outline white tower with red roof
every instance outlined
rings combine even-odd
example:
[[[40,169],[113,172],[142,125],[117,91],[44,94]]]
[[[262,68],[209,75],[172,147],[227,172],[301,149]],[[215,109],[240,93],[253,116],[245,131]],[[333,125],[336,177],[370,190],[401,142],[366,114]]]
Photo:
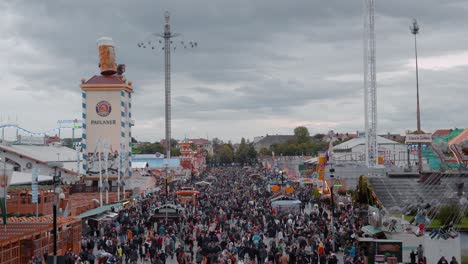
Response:
[[[131,126],[133,125],[131,113],[132,106],[131,101],[131,95],[133,91],[132,84],[122,75],[125,70],[125,65],[117,65],[113,41],[109,38],[102,38],[98,40],[100,75],[96,75],[87,80],[83,79],[80,86],[82,91],[83,127],[82,141],[83,157],[84,158],[83,167],[87,177],[91,179],[98,176],[100,172],[107,170],[112,179],[117,179],[118,171],[121,171],[121,175],[125,178],[131,177]],[[104,165],[104,161],[103,155],[107,155],[107,161]]]

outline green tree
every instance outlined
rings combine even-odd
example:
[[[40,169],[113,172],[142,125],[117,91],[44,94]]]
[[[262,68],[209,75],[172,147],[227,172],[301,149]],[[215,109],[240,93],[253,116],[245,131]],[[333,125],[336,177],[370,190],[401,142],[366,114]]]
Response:
[[[318,133],[317,135],[316,133],[313,137],[314,140],[318,141],[322,141],[325,136],[325,134]]]
[[[241,142],[235,154],[235,160],[242,165],[246,164],[248,161],[248,154],[249,148],[244,137],[243,139],[242,137]]]
[[[181,153],[179,148],[177,148],[173,147],[172,149],[171,147],[171,156],[174,157],[180,156]]]
[[[451,223],[455,225],[459,224],[463,217],[462,215],[463,213],[460,208],[457,204],[450,204],[440,207],[439,213],[436,218],[440,221],[441,225],[447,225]]]
[[[225,164],[231,164],[234,160],[234,153],[231,145],[229,144],[224,144],[221,149],[220,153],[219,154],[219,159],[220,163]]]
[[[165,148],[158,142],[154,143],[149,143],[143,144],[137,147],[136,146],[132,148],[132,152],[135,154],[154,154],[158,152],[160,153],[164,153],[165,152]]]
[[[377,200],[376,199],[373,194],[373,190],[368,181],[367,177],[366,177],[362,175],[359,177],[359,181],[354,194],[354,201],[359,204],[364,204],[374,206],[378,206]]]
[[[310,136],[309,132],[307,128],[303,126],[299,126],[294,129],[294,133],[295,139],[296,139],[298,143],[302,143],[309,142],[310,138]]]
[[[253,145],[254,144],[250,144],[248,147],[247,158],[248,156],[248,160],[250,164],[250,165],[254,165],[257,161],[257,153]]]

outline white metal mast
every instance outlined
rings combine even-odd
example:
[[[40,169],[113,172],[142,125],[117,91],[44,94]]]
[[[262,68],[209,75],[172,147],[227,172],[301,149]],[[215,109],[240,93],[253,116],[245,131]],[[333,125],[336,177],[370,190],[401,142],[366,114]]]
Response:
[[[377,166],[378,151],[377,148],[377,109],[376,86],[376,58],[375,43],[374,4],[374,0],[364,0],[364,77],[364,81],[365,113],[365,125],[366,147],[366,164],[369,168],[373,168]]]

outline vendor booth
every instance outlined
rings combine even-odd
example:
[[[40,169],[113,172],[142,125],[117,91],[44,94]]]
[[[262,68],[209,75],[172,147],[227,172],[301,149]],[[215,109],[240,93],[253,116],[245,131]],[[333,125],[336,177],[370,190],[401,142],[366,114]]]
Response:
[[[295,212],[300,211],[301,205],[301,201],[298,200],[288,196],[282,195],[276,197],[271,199],[271,203],[272,209],[276,212],[280,213],[289,212]]]

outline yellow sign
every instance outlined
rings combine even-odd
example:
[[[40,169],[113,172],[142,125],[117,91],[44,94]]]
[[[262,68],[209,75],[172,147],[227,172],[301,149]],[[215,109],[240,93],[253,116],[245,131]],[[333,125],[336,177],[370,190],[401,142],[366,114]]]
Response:
[[[273,185],[271,188],[272,191],[275,192],[279,191],[280,187],[277,185]]]

